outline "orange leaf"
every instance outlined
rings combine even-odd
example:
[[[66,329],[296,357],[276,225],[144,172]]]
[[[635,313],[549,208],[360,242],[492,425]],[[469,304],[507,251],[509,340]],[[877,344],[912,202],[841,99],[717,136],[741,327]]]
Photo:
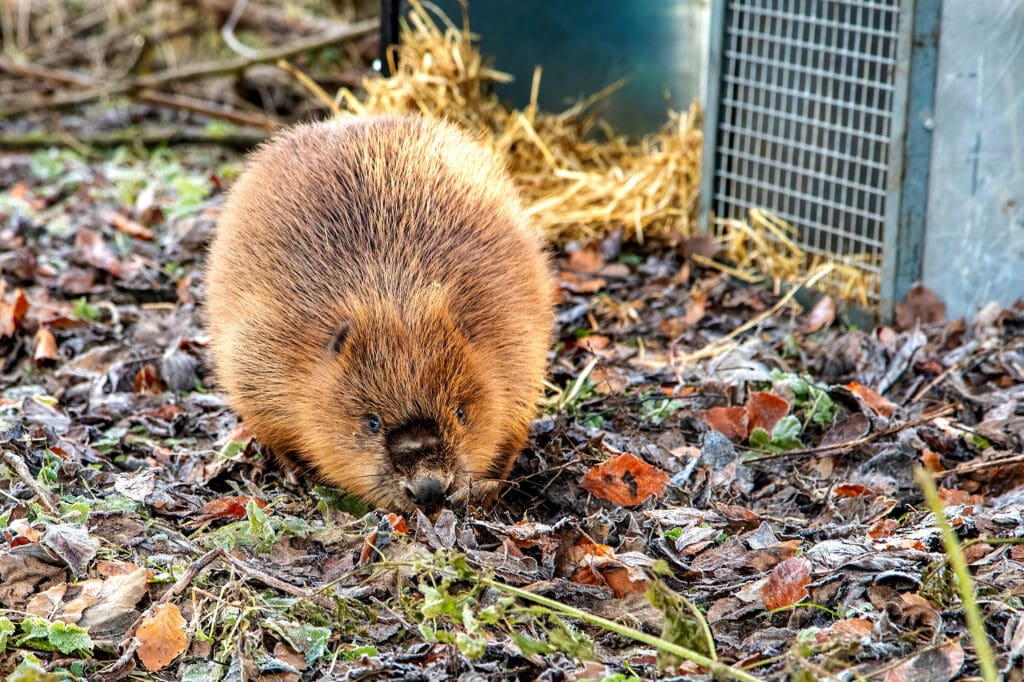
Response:
[[[868,536],[874,539],[879,539],[892,536],[899,527],[899,522],[894,519],[884,519],[868,530]]]
[[[670,478],[667,473],[647,463],[630,453],[623,453],[608,461],[593,467],[584,477],[581,483],[583,489],[602,499],[625,506],[633,506],[639,504],[652,495],[659,498],[664,494],[664,488]]]
[[[13,300],[10,304],[5,300],[0,299],[0,338],[13,336],[16,329],[19,323],[29,308],[29,302],[22,289],[19,288],[14,291]]]
[[[267,501],[259,498],[247,496],[228,496],[213,499],[204,504],[197,512],[197,522],[202,523],[221,518],[236,519],[246,517],[246,505],[252,500],[261,509],[267,506]]]
[[[851,618],[837,621],[827,628],[815,634],[815,643],[824,644],[833,641],[853,641],[872,634],[874,630],[873,622],[864,618]]]
[[[930,449],[925,448],[921,454],[921,461],[926,470],[932,473],[938,473],[944,471],[939,455]]]
[[[598,272],[604,266],[605,262],[601,254],[594,250],[588,249],[581,249],[572,251],[568,255],[568,269],[587,274],[592,274]]]
[[[148,670],[158,670],[165,667],[186,649],[187,641],[185,630],[186,623],[175,603],[157,605],[152,616],[144,618],[135,635],[141,643],[136,653]]]
[[[390,527],[394,532],[402,534],[408,534],[409,530],[405,519],[403,516],[393,513],[388,513],[385,517]]]
[[[784,561],[777,565],[771,572],[766,582],[762,588],[761,597],[762,601],[769,610],[773,610],[794,605],[809,596],[806,587],[810,581],[810,564],[804,557],[798,556]]]
[[[560,287],[574,293],[583,294],[594,293],[602,289],[606,286],[606,281],[602,278],[584,279],[577,276],[571,272],[562,272],[560,275]]]
[[[48,361],[55,361],[58,359],[56,339],[50,331],[44,327],[40,327],[35,334],[35,348],[33,354],[33,359],[36,367],[40,367]]]
[[[706,410],[703,416],[704,420],[709,427],[732,439],[745,440],[749,432],[749,417],[746,407],[714,407]]]
[[[147,393],[158,394],[167,389],[159,375],[159,372],[153,364],[149,363],[138,370],[134,379],[134,391],[137,393]]]
[[[857,382],[851,382],[845,387],[861,398],[864,402],[872,411],[881,416],[886,417],[890,416],[897,410],[897,406],[883,397],[872,389]]]
[[[785,400],[768,392],[755,392],[749,396],[746,407],[749,417],[749,432],[756,428],[762,428],[770,434],[776,423],[788,414],[791,405]]]
[[[896,667],[889,670],[885,677],[883,682],[907,682],[925,679],[932,680],[951,680],[956,678],[964,662],[964,652],[958,643],[952,642],[937,649],[928,650],[901,663]]]
[[[151,242],[154,238],[154,234],[152,230],[136,221],[115,211],[104,211],[103,216],[105,221],[123,233],[134,238]]]
[[[832,492],[838,496],[847,497],[871,496],[876,495],[874,491],[864,486],[856,484],[842,484],[834,487]]]

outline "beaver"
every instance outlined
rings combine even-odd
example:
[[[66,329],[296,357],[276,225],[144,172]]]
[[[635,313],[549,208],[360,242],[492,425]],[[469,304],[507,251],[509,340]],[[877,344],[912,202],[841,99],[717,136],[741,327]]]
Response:
[[[227,197],[207,259],[206,300],[215,378],[229,405],[273,453],[314,471],[321,479],[378,506],[401,511],[436,510],[447,501],[506,479],[528,436],[542,388],[553,327],[552,275],[540,234],[531,227],[509,177],[491,152],[453,125],[419,116],[353,117],[295,126],[277,135],[254,152]]]

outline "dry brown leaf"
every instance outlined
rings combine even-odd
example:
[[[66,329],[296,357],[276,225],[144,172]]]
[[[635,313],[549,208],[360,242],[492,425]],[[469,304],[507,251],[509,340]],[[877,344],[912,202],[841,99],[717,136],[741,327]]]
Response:
[[[958,643],[952,642],[937,649],[929,649],[901,663],[887,673],[884,682],[944,682],[955,678],[963,666],[964,660],[964,652]]]
[[[29,302],[23,290],[19,288],[14,291],[12,302],[8,302],[2,291],[0,294],[0,326],[0,338],[13,336],[20,322],[29,308]]]
[[[76,236],[75,245],[85,262],[97,268],[108,272],[116,277],[123,278],[130,272],[130,268],[118,258],[108,245],[104,241],[100,235],[91,230],[83,228],[79,230]]]
[[[883,519],[873,526],[868,532],[868,537],[875,539],[880,539],[892,536],[899,528],[899,522],[894,519]]]
[[[35,347],[33,353],[33,361],[37,368],[42,366],[46,363],[58,360],[57,343],[55,337],[49,330],[44,327],[40,327],[35,334]]]
[[[143,619],[135,634],[140,643],[137,653],[146,668],[151,671],[165,668],[187,648],[187,638],[185,630],[186,623],[175,603],[157,604],[152,615]]]
[[[590,469],[584,477],[580,485],[585,490],[602,499],[625,506],[636,506],[652,496],[661,498],[669,478],[668,474],[630,453],[623,453]]]
[[[874,496],[876,493],[871,489],[865,486],[857,484],[841,484],[835,486],[832,490],[833,494],[843,497],[861,497]]]
[[[108,210],[103,212],[103,219],[109,224],[121,232],[134,238],[147,241],[152,241],[155,237],[153,231],[149,228],[134,220],[115,211]]]
[[[571,272],[563,271],[560,275],[560,279],[559,283],[561,287],[573,293],[582,294],[590,294],[602,290],[606,285],[606,281],[602,278],[598,277],[594,278],[581,278]]]
[[[209,500],[197,511],[195,521],[199,523],[204,523],[218,519],[239,519],[246,516],[246,508],[249,502],[253,502],[261,509],[267,506],[268,502],[260,498],[249,496],[228,496]]]
[[[709,427],[732,439],[745,440],[749,432],[749,417],[747,409],[743,407],[716,407],[707,409],[702,417]]]
[[[583,533],[568,553],[568,559],[575,568],[570,580],[578,583],[592,585],[605,585],[611,589],[615,597],[619,598],[629,593],[646,591],[648,584],[644,572],[640,569],[627,566],[617,557],[610,546],[595,542]]]
[[[888,417],[895,413],[898,407],[872,389],[857,382],[846,383],[846,388],[857,395],[875,414],[884,417]]]
[[[814,306],[807,316],[801,329],[804,334],[810,334],[827,327],[831,325],[835,318],[836,312],[836,305],[834,299],[829,295],[824,295]]]
[[[762,428],[770,434],[777,423],[788,414],[791,405],[785,400],[768,392],[755,392],[750,395],[747,401],[748,423],[748,428],[750,432],[757,428]]]
[[[820,631],[815,634],[815,642],[819,644],[826,644],[832,642],[841,642],[856,641],[866,636],[870,636],[874,631],[874,625],[870,620],[863,618],[851,618],[833,622],[829,627]]]
[[[896,327],[901,330],[908,330],[914,328],[918,323],[925,324],[940,322],[945,318],[946,306],[933,291],[919,285],[912,288],[903,302],[897,304],[895,314]]]
[[[810,564],[806,558],[799,556],[784,561],[775,567],[770,574],[762,589],[761,598],[767,609],[774,610],[794,605],[809,596],[806,588],[810,581]]]
[[[160,376],[159,371],[153,364],[148,363],[139,369],[134,378],[134,391],[137,393],[145,393],[158,394],[164,392],[166,387]]]
[[[921,453],[921,462],[925,469],[931,473],[936,473],[944,471],[939,455],[930,449],[924,448]]]
[[[600,253],[591,249],[577,249],[569,252],[567,266],[571,270],[586,274],[594,274],[600,271],[604,267],[605,262]]]
[[[628,387],[629,383],[628,375],[622,370],[616,367],[595,367],[592,371],[589,378],[593,382],[595,392],[602,395],[620,393]]]

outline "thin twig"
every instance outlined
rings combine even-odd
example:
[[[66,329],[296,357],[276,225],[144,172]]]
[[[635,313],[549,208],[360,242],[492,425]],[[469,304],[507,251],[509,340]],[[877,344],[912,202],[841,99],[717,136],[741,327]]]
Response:
[[[807,276],[802,281],[797,283],[769,309],[734,329],[727,334],[701,349],[692,353],[687,354],[679,358],[679,364],[684,365],[689,365],[699,360],[715,356],[730,349],[734,345],[729,342],[745,332],[759,325],[773,316],[792,300],[800,289],[812,287],[834,270],[833,264],[828,264]]]
[[[70,106],[105,97],[109,97],[160,86],[170,82],[179,82],[240,71],[250,66],[265,63],[273,63],[300,53],[313,51],[368,34],[377,29],[378,19],[369,19],[336,28],[323,35],[302,40],[285,46],[264,51],[251,58],[241,57],[235,59],[215,62],[202,62],[126,79],[122,81],[77,92],[62,94],[47,98],[24,99],[18,103],[0,110],[0,117],[6,117],[40,109],[50,109]]]
[[[922,425],[953,413],[957,410],[957,405],[946,405],[933,412],[912,420],[848,441],[831,445],[778,452],[767,452],[759,449],[740,446],[749,451],[762,453],[758,456],[749,458],[744,460],[746,463],[826,453],[833,454],[838,454],[866,444],[883,437],[898,433],[906,429]]]

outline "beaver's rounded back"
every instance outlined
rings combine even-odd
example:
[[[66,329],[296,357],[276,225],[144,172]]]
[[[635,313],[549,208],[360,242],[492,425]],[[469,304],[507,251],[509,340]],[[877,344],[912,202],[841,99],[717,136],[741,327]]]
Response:
[[[217,381],[231,405],[267,447],[311,466],[323,479],[376,504],[402,510],[438,507],[449,494],[475,482],[504,478],[524,444],[541,390],[553,322],[551,277],[541,241],[524,216],[512,184],[491,153],[452,125],[416,117],[362,117],[298,126],[277,135],[254,154],[227,199],[210,253],[207,275],[208,318]]]

